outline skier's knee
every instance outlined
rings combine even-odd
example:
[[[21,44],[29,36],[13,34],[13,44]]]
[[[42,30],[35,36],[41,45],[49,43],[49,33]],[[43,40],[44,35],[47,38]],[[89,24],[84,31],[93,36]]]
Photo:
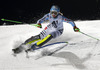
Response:
[[[40,35],[35,35],[37,36],[33,36],[28,39],[23,43],[25,44],[30,44],[38,40],[40,40]]]
[[[47,35],[45,38],[36,43],[36,45],[41,46],[43,45],[52,39],[54,37],[51,35]]]

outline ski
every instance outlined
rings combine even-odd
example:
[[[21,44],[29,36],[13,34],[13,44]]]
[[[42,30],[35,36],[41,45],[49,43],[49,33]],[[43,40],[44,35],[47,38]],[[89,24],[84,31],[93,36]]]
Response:
[[[58,44],[65,43],[66,45],[58,48],[56,50],[52,50],[52,52],[47,53],[47,52],[42,54],[42,56],[40,56],[37,58],[35,59],[38,59],[42,57],[43,56],[49,56],[53,54],[66,46],[67,44],[68,46],[68,42],[55,42],[57,43],[53,43],[40,47],[35,49],[34,51],[47,47],[53,45]],[[24,51],[26,52],[26,58],[29,58],[28,51]]]
[[[68,44],[68,42],[56,42],[54,43],[48,44],[44,46],[37,48],[34,50],[38,50],[49,46],[57,44],[66,43]]]
[[[17,55],[21,53],[23,51],[25,51],[26,55],[26,58],[29,58],[28,51],[27,52],[24,48],[23,50],[23,47],[20,47],[20,49],[18,53],[14,53],[13,49],[12,48],[13,53],[11,54],[15,57],[17,57]],[[68,42],[56,42],[54,43],[48,44],[41,47],[37,48],[34,50],[32,51],[34,51],[47,47],[52,45],[59,44],[63,43],[68,44]],[[59,49],[58,47],[58,50],[53,51],[47,54],[47,53],[44,54],[43,52],[42,56],[49,56],[53,54],[57,51],[61,49],[62,48],[64,47],[60,47]],[[40,56],[39,55],[39,57],[40,57]]]
[[[34,59],[37,60],[43,57],[47,56],[51,56],[62,49],[69,44],[66,43],[64,46],[56,48],[56,50],[52,50],[51,52],[44,53],[40,56],[39,56],[36,58]]]

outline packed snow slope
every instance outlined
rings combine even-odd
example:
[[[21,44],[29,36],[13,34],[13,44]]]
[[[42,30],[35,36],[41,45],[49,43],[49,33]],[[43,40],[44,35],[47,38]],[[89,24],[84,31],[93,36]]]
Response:
[[[64,23],[64,30],[63,34],[59,37],[50,41],[49,43],[56,42],[68,41],[69,43],[69,45],[64,48],[58,52],[57,52],[51,56],[47,56],[39,59],[38,60],[34,60],[34,57],[29,58],[29,59],[25,57],[25,53],[20,54],[16,57],[12,56],[11,54],[12,54],[11,50],[15,43],[19,43],[18,44],[23,42],[28,38],[35,35],[39,34],[43,29],[36,28],[35,26],[27,25],[16,25],[4,26],[0,26],[0,70],[100,70],[100,42],[96,40],[86,36],[78,32],[74,32],[72,26],[70,24],[66,23]],[[87,34],[100,39],[100,20],[95,20],[93,21],[75,21],[75,22],[78,28],[79,27],[81,31]],[[48,24],[44,23],[43,26],[43,28]]]

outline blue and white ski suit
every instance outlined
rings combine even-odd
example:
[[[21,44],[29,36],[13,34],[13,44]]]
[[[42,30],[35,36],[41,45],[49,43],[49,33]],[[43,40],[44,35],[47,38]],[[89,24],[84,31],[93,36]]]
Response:
[[[49,25],[48,23],[47,27],[45,27],[45,28],[40,34],[40,38],[42,39],[46,37],[46,36],[50,34],[51,36],[52,34],[53,38],[55,38],[59,36],[63,33],[63,22],[66,22],[70,24],[74,27],[75,25],[75,23],[71,20],[67,18],[62,15],[58,14],[59,15],[55,18],[54,19],[50,13],[47,14],[42,18],[37,21],[37,25],[39,22],[40,24],[44,22],[45,21],[49,21]]]

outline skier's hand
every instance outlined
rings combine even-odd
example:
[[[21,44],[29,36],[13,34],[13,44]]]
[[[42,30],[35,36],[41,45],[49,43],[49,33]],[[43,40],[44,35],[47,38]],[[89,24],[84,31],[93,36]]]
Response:
[[[42,26],[39,22],[37,25],[38,28],[42,28]]]
[[[73,27],[75,28],[73,28],[75,32],[79,32],[81,30],[75,26]]]

